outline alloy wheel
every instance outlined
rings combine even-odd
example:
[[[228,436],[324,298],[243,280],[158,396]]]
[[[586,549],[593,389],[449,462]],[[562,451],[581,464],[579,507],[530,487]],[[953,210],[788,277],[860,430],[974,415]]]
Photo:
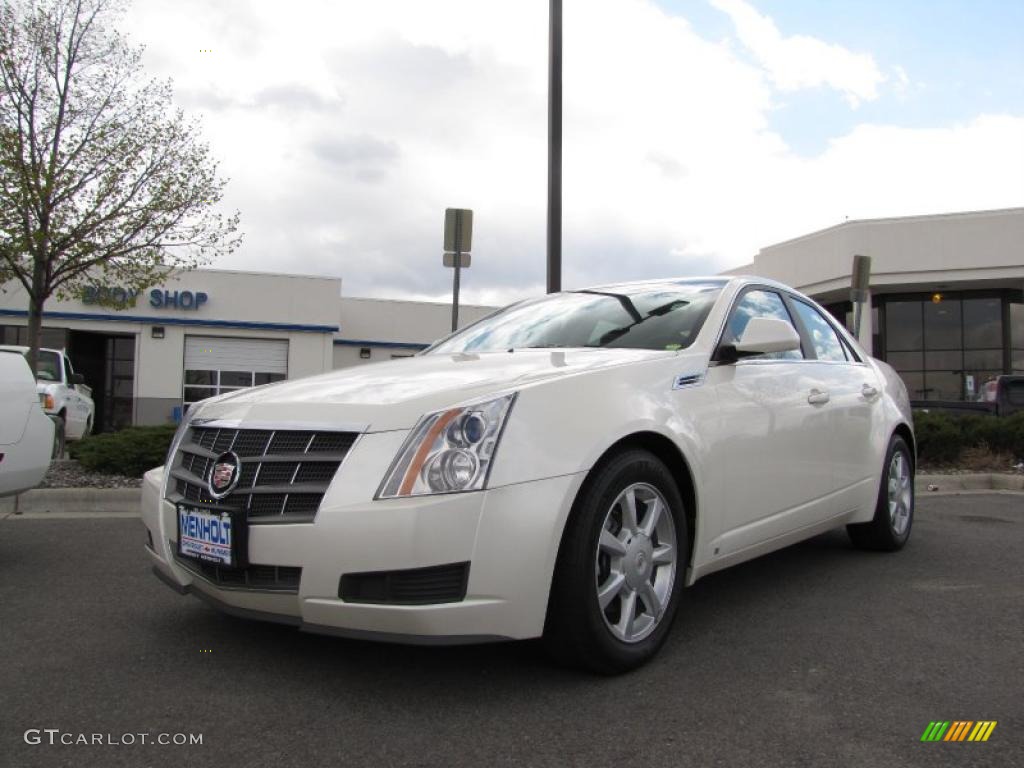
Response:
[[[902,451],[898,450],[893,453],[888,472],[888,504],[890,523],[894,532],[899,536],[903,535],[909,526],[910,520],[912,500],[912,481],[909,462]]]
[[[627,643],[637,643],[650,635],[660,622],[671,597],[675,582],[678,551],[676,532],[671,511],[663,495],[653,486],[646,483],[633,483],[623,490],[608,509],[601,528],[595,567],[595,582],[598,604],[607,627],[617,639]]]

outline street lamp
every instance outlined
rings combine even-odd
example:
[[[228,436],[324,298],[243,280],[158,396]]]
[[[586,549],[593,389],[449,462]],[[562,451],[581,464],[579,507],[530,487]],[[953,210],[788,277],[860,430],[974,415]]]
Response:
[[[561,290],[561,175],[562,143],[562,0],[550,0],[549,13],[548,163],[547,236],[547,293],[553,293]]]

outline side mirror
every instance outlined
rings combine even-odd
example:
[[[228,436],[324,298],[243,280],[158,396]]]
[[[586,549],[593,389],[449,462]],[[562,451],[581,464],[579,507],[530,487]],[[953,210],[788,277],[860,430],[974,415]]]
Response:
[[[71,377],[71,383],[74,385],[85,385],[85,380],[84,375],[80,373],[73,373]]]
[[[720,357],[724,362],[734,362],[740,358],[763,354],[801,349],[800,337],[790,324],[781,319],[761,317],[755,317],[750,320],[738,340],[734,344],[721,346]]]

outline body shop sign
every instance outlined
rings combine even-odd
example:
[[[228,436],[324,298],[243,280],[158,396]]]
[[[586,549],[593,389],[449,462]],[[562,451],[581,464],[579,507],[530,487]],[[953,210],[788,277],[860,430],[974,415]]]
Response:
[[[130,289],[119,286],[88,286],[83,290],[82,302],[87,305],[111,306],[120,309],[138,306],[139,300],[148,301],[149,306],[155,309],[182,310],[197,310],[208,301],[208,294],[202,291],[180,290],[171,290],[156,288],[149,290],[145,295],[137,289]]]

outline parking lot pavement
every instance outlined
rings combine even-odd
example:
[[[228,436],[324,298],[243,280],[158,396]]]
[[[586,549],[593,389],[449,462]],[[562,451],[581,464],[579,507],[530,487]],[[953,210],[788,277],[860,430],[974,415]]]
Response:
[[[839,530],[703,580],[687,592],[674,630],[658,659],[633,675],[605,679],[552,666],[532,643],[433,649],[344,641],[225,617],[193,598],[178,596],[150,575],[143,552],[141,522],[122,519],[0,521],[0,764],[14,766],[290,766],[615,765],[774,766],[1019,765],[1024,749],[1024,568],[1024,499],[1005,495],[921,498],[910,545],[896,555],[858,552]],[[933,720],[998,720],[987,743],[921,743],[921,734]],[[62,734],[102,734],[112,745],[73,745],[25,744],[26,729],[59,729]],[[124,734],[177,734],[202,734],[202,746],[125,744]]]

